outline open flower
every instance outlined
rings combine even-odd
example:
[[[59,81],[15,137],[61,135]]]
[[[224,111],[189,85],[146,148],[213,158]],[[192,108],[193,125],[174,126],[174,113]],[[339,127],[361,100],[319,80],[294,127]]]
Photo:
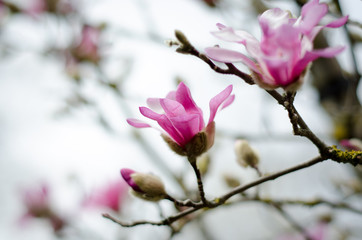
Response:
[[[26,189],[22,191],[22,200],[25,206],[27,212],[21,217],[20,222],[21,226],[25,224],[30,220],[34,218],[44,219],[50,222],[55,232],[62,230],[65,225],[65,221],[59,215],[54,212],[52,207],[50,203],[49,194],[49,187],[44,184],[38,188]]]
[[[150,98],[146,101],[150,108],[144,107],[140,107],[139,109],[142,115],[156,121],[165,132],[164,136],[171,147],[176,152],[182,155],[188,155],[192,154],[196,156],[204,152],[213,145],[214,137],[214,119],[219,106],[222,109],[230,105],[234,99],[234,95],[231,95],[232,89],[232,85],[230,85],[216,96],[211,99],[209,104],[210,108],[210,116],[205,128],[202,110],[198,107],[192,98],[189,88],[181,81],[176,91],[171,92],[164,98]],[[135,119],[127,119],[127,122],[131,125],[137,128],[141,128],[152,127],[148,123]],[[163,110],[165,113],[157,113],[156,110]]]
[[[101,32],[101,28],[85,24],[84,24],[82,28],[82,32],[81,33],[80,38],[76,44],[78,44],[72,50],[73,56],[77,62],[88,61],[94,63],[98,63],[101,57],[100,54],[99,49]]]
[[[288,11],[284,11],[278,8],[270,9],[259,16],[259,22],[262,32],[262,36],[260,42],[253,36],[247,32],[240,30],[235,30],[221,24],[217,24],[219,31],[212,34],[218,38],[227,41],[239,43],[244,45],[249,55],[249,57],[239,52],[216,47],[206,48],[206,54],[212,59],[221,62],[229,63],[234,62],[242,62],[249,67],[254,74],[256,82],[262,87],[267,89],[271,89],[279,87],[287,88],[292,84],[296,87],[300,85],[306,69],[309,63],[320,57],[333,57],[342,51],[345,48],[340,46],[321,49],[313,49],[313,41],[317,34],[325,27],[336,28],[345,24],[349,20],[347,16],[338,19],[326,25],[322,26],[318,25],[321,20],[328,12],[328,6],[324,3],[319,3],[319,0],[312,0],[302,7],[300,18],[293,18]]]

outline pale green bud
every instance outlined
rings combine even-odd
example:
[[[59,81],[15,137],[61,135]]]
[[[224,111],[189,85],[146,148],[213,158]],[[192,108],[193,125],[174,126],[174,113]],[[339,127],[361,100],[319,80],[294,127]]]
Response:
[[[259,157],[257,153],[252,149],[248,142],[249,141],[239,139],[235,142],[235,146],[234,147],[237,159],[237,161],[241,166],[245,167],[249,166],[254,168],[257,167],[257,166],[259,162]]]

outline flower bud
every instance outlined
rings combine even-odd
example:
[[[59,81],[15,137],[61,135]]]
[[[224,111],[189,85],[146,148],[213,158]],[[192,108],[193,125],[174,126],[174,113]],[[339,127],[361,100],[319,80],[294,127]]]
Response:
[[[241,184],[239,179],[235,177],[228,174],[224,174],[223,177],[224,181],[228,187],[233,188],[237,187]]]
[[[235,143],[235,152],[237,157],[237,161],[241,166],[245,167],[249,166],[254,168],[258,165],[259,161],[259,157],[257,153],[252,149],[247,141],[239,139]]]
[[[158,201],[165,198],[166,194],[165,188],[163,183],[160,178],[156,176],[151,174],[139,173],[134,171],[130,169],[122,169],[121,172],[122,177],[133,190],[133,194],[137,197],[150,201]]]
[[[197,163],[196,161],[197,167],[199,170],[201,174],[201,175],[205,175],[208,171],[210,163],[210,156],[206,153],[204,153],[204,154],[197,158]]]

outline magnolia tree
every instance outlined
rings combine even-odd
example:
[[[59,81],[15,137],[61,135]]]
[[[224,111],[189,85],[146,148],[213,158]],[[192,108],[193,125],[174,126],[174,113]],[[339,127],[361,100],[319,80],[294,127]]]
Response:
[[[139,229],[141,225],[151,225],[155,228],[167,227],[166,237],[183,236],[186,226],[194,224],[206,239],[220,239],[212,235],[208,222],[201,221],[206,215],[232,208],[237,208],[244,203],[253,203],[265,206],[277,212],[288,224],[288,230],[263,235],[269,239],[356,239],[361,236],[360,228],[355,231],[339,231],[333,217],[333,211],[343,211],[357,216],[361,224],[362,205],[360,205],[362,152],[361,107],[356,94],[360,76],[352,46],[360,41],[346,26],[361,28],[360,24],[343,15],[338,0],[329,4],[316,0],[295,2],[301,7],[300,16],[296,16],[286,9],[276,7],[267,9],[260,0],[253,2],[260,13],[257,18],[261,36],[255,36],[249,32],[217,23],[218,31],[210,30],[215,39],[215,46],[203,46],[203,50],[196,48],[181,30],[175,30],[175,39],[166,42],[169,47],[177,52],[199,61],[221,76],[230,75],[243,84],[229,84],[214,96],[205,91],[209,86],[199,89],[188,87],[187,81],[179,80],[176,90],[170,89],[166,97],[156,98],[147,98],[146,105],[138,108],[143,118],[132,118],[134,109],[125,99],[127,95],[122,81],[133,69],[124,58],[125,70],[112,78],[106,71],[102,39],[107,30],[106,24],[92,24],[81,19],[81,6],[69,1],[35,1],[31,4],[23,6],[0,0],[0,19],[21,13],[37,20],[43,14],[54,15],[72,28],[77,24],[77,31],[66,46],[51,46],[45,53],[60,58],[68,77],[74,81],[77,90],[67,101],[67,106],[61,113],[68,112],[78,106],[91,106],[98,120],[107,131],[114,131],[111,121],[102,112],[96,102],[101,100],[83,95],[83,90],[90,72],[96,76],[97,86],[113,93],[115,101],[120,101],[123,115],[128,117],[117,124],[128,123],[127,129],[136,128],[132,137],[151,160],[153,169],[159,169],[163,176],[158,176],[150,171],[138,171],[125,162],[118,168],[119,178],[81,197],[77,211],[85,212],[94,207],[103,209],[98,221],[106,222],[118,228],[128,228],[127,235],[122,229],[123,239],[132,235],[133,228]],[[301,163],[272,172],[261,165],[266,161],[272,161],[273,150],[269,155],[270,159],[265,159],[260,156],[257,145],[249,144],[253,137],[241,137],[242,133],[236,133],[231,137],[233,144],[227,146],[225,150],[234,152],[234,158],[241,168],[250,169],[256,175],[245,183],[232,174],[224,175],[225,188],[219,196],[204,187],[209,179],[222,174],[216,170],[210,171],[211,161],[226,161],[226,159],[213,159],[212,152],[222,138],[222,130],[218,129],[218,120],[223,118],[222,110],[228,111],[238,101],[237,88],[254,88],[271,96],[275,104],[284,110],[289,120],[289,126],[296,138],[301,137],[318,150],[316,156]],[[353,185],[343,185],[350,191],[349,196],[339,191],[340,198],[281,198],[262,192],[266,183],[324,162],[335,162],[332,168],[352,167],[358,175]],[[324,105],[330,113],[338,114],[335,105],[341,104],[342,98],[346,105],[343,109],[344,125],[336,120],[335,145],[327,143],[328,139],[312,130],[294,104],[309,75],[325,77],[329,72],[339,73],[345,85],[339,85],[333,80],[326,80],[333,91],[319,91],[327,100]],[[43,183],[40,188],[22,190],[22,199],[26,210],[20,218],[21,226],[36,218],[50,223],[56,236],[63,238],[71,236],[77,217],[61,213],[52,205],[49,186]],[[346,36],[349,40],[354,73],[348,74],[341,70],[334,57],[346,50],[346,46],[323,45],[323,35],[321,31],[326,28],[344,28]],[[153,128],[161,133],[159,138],[163,139],[168,158],[178,155],[187,167],[186,174],[173,170],[162,159],[162,154],[155,150],[157,141],[143,137],[141,128]],[[287,210],[291,206],[308,207],[312,209],[322,204],[331,210],[322,216],[317,216],[308,224],[297,214],[292,214]],[[134,220],[130,206],[138,198],[142,200],[137,204],[158,206],[160,218],[147,220],[148,214],[143,218]],[[210,98],[208,118],[204,118],[204,111],[192,97],[202,92]],[[207,7],[223,9],[225,5],[220,1],[199,1]],[[245,218],[263,218],[249,215],[239,217],[244,225],[236,227],[254,228],[245,225]],[[150,33],[147,40],[159,43],[160,36]],[[216,219],[224,224],[239,220],[226,218]],[[233,43],[242,44],[241,50],[231,50]],[[138,38],[132,32],[124,31],[128,38]],[[132,152],[128,152],[126,158],[132,158]],[[140,209],[133,209],[141,216]],[[319,62],[322,57],[328,62]],[[90,239],[96,235],[86,235]],[[254,239],[252,235],[244,239]],[[255,100],[249,97],[250,104]],[[126,215],[123,209],[129,209]],[[255,232],[264,230],[255,228]],[[233,239],[245,238],[240,236]]]

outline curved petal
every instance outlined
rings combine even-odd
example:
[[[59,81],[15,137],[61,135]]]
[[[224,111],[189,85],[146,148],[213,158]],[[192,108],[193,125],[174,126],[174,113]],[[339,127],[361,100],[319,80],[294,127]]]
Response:
[[[198,114],[200,119],[201,119],[200,123],[200,127],[201,129],[204,127],[203,114],[201,109],[197,106],[192,97],[189,88],[182,82],[181,82],[178,87],[176,91],[176,101],[182,104],[185,110],[188,114]]]
[[[128,124],[134,127],[139,128],[147,128],[152,126],[140,120],[132,118],[130,118],[126,120]]]
[[[142,115],[153,120],[155,120],[157,121],[161,118],[163,114],[159,114],[150,109],[146,107],[140,107],[139,109]]]
[[[150,108],[154,111],[162,111],[162,108],[160,102],[160,98],[148,98],[146,102],[149,107]]]
[[[167,99],[176,100],[176,91],[170,91],[167,95],[166,97]]]
[[[349,16],[347,15],[348,16],[344,16],[338,19],[333,21],[326,25],[325,26],[325,27],[332,28],[337,28],[343,26],[348,20]]]
[[[221,30],[217,31],[211,32],[211,34],[220,39],[226,41],[240,43],[245,44],[246,41],[257,41],[257,40],[254,36],[247,32],[242,30],[234,30],[233,28],[229,27],[223,26],[223,28],[218,28]]]
[[[173,117],[186,114],[185,108],[184,108],[182,104],[176,101],[168,99],[160,99],[160,104],[163,109],[168,117]]]
[[[288,24],[289,22],[289,12],[281,10],[280,8],[274,8],[266,11],[259,16],[259,23],[265,36],[268,36],[273,33],[273,29],[275,29],[284,24]]]
[[[132,174],[133,174],[137,173],[133,170],[126,168],[122,168],[120,172],[122,177],[125,181],[134,191],[139,192],[143,192],[139,187],[134,181],[132,178]]]
[[[290,78],[291,71],[289,71],[289,63],[288,59],[282,58],[265,58],[263,59],[266,64],[267,69],[274,80],[274,85],[282,85],[282,86],[290,84],[293,79]]]
[[[235,99],[235,95],[233,94],[231,95],[225,100],[221,106],[220,110],[221,110],[227,107],[233,103]]]
[[[165,130],[168,134],[175,142],[181,146],[183,146],[185,142],[184,138],[180,132],[175,128],[173,123],[166,115],[162,115],[158,121],[157,121],[161,128]]]
[[[333,57],[342,52],[345,48],[345,46],[335,46],[337,47],[332,47],[321,49],[316,49],[312,51],[310,51],[310,53],[318,56],[318,57],[322,57],[329,58]]]
[[[241,53],[234,51],[216,47],[210,47],[205,49],[205,52],[208,57],[216,61],[227,63],[238,62],[242,62],[255,72],[259,73],[259,69],[257,67],[256,63],[249,58],[245,55]]]
[[[309,33],[320,21],[327,13],[328,12],[328,8],[327,4],[323,3],[320,4],[318,1],[313,1],[309,2],[302,7],[301,15],[302,19],[300,23],[299,28],[305,33]]]
[[[193,138],[201,129],[199,129],[200,117],[196,114],[189,114],[187,115],[179,116],[171,118],[170,117],[170,121],[174,124],[173,125],[177,130],[183,137],[183,142],[179,146],[183,146]]]
[[[233,87],[234,86],[230,85],[228,87],[211,99],[209,103],[210,111],[210,115],[208,123],[209,124],[214,121],[215,116],[218,109],[220,105],[227,101],[232,91]],[[230,106],[230,103],[229,104]]]
[[[330,58],[333,57],[343,51],[346,48],[343,46],[339,46],[335,47],[332,47],[323,49],[319,49],[310,51],[307,51],[303,58],[299,60],[297,64],[295,64],[292,75],[297,76],[301,74],[301,73],[306,67],[309,63],[320,57]]]

